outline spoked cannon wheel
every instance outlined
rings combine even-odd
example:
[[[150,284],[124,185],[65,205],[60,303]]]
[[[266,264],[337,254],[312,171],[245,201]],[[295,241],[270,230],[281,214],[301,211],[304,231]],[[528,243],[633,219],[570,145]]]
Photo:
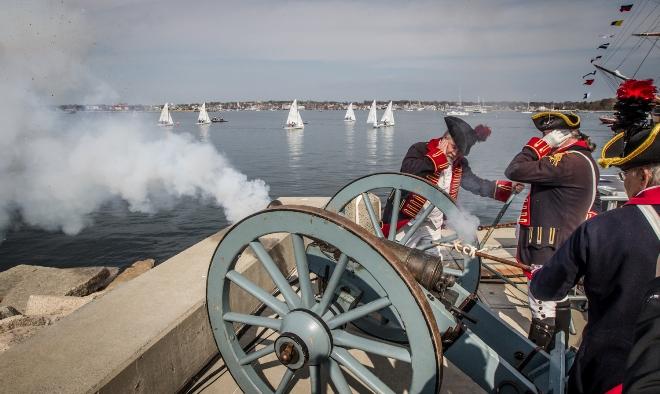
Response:
[[[209,269],[207,285],[207,307],[215,341],[230,372],[245,393],[285,393],[291,390],[315,393],[325,392],[329,383],[335,392],[344,393],[369,390],[380,393],[408,392],[415,393],[435,393],[439,390],[442,376],[442,348],[440,334],[425,294],[384,243],[359,226],[336,214],[315,208],[298,206],[284,206],[260,212],[245,219],[231,228],[219,243]],[[393,308],[405,322],[406,346],[392,344],[351,330],[351,322],[384,308]],[[345,278],[367,271],[372,284],[371,292],[380,295],[369,302],[338,309],[332,306],[342,291]],[[260,240],[265,235],[283,233],[291,238],[293,252],[285,264],[296,269],[299,283],[296,289],[287,280]],[[236,266],[239,256],[250,250],[256,257],[264,275],[268,275],[274,285],[265,287],[237,271]],[[270,330],[270,341],[266,341],[259,347],[245,349],[237,334],[240,324]],[[323,289],[317,289],[309,265],[311,259],[322,259],[332,269]],[[242,311],[236,293],[260,302],[269,307],[266,312],[259,314]],[[395,370],[408,369],[410,373],[405,382],[392,378],[393,370],[369,367],[376,359],[396,366]],[[332,248],[335,257],[310,255],[304,244],[310,241]]]
[[[372,224],[376,231],[376,237],[385,238],[401,244],[406,244],[413,234],[429,215],[434,208],[440,210],[450,220],[460,221],[465,215],[460,211],[452,198],[436,186],[431,184],[424,179],[413,175],[401,173],[377,173],[360,178],[348,184],[335,194],[327,204],[325,209],[334,212],[341,213],[349,203],[360,195],[366,207]],[[426,199],[429,203],[415,218],[410,221],[411,225],[401,229],[403,234],[396,234],[396,219],[399,214],[399,207],[404,192],[414,193]],[[462,262],[458,268],[458,272],[445,269],[446,271],[456,275],[457,282],[466,290],[471,293],[476,293],[480,278],[480,257],[461,256]],[[380,228],[380,224],[367,194],[368,192],[391,193],[394,197],[393,211],[391,217],[389,234],[383,234]],[[462,241],[472,245],[478,245],[476,233],[464,235]],[[456,239],[456,235],[450,235],[445,241],[449,242]],[[429,248],[434,245],[422,245],[418,248]]]

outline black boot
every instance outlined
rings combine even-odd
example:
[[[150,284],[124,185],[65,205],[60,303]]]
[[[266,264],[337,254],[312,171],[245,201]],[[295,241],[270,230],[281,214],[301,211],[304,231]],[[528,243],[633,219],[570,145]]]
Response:
[[[546,318],[542,319],[532,318],[532,320],[528,337],[533,343],[547,351],[552,340],[555,326],[554,318]]]
[[[565,349],[569,348],[568,347],[569,335],[569,331],[571,316],[570,301],[565,301],[556,304],[555,327],[553,332],[553,336],[551,344],[549,350],[553,350],[555,343],[555,338],[558,332],[564,332]]]

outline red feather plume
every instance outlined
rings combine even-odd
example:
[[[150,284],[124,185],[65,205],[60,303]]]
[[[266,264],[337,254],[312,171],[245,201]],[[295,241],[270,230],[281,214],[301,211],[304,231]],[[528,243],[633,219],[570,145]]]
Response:
[[[617,97],[619,100],[632,99],[637,99],[647,101],[653,100],[657,91],[652,79],[645,80],[627,80],[621,84],[617,91]]]
[[[485,125],[479,124],[474,129],[476,136],[477,140],[484,142],[490,135],[492,131],[491,128]]]

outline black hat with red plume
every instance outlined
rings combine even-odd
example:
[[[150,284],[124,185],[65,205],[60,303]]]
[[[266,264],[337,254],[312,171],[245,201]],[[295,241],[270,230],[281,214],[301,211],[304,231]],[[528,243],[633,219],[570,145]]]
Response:
[[[660,144],[657,137],[660,131],[660,124],[653,125],[648,118],[653,106],[657,91],[652,79],[646,80],[628,80],[622,83],[617,91],[617,101],[615,105],[617,122],[611,127],[617,134],[604,145],[599,162],[603,167],[616,166],[624,170],[642,165],[660,163]]]
[[[477,142],[482,142],[486,140],[491,133],[491,129],[487,126],[483,125],[477,125],[474,129],[465,121],[457,117],[452,116],[448,116],[444,118],[447,125],[448,131],[462,155],[466,157],[469,153],[472,146]]]

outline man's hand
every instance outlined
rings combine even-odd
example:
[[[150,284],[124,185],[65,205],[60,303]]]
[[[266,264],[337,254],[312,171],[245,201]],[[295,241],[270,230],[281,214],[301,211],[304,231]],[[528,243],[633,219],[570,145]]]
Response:
[[[523,272],[529,281],[531,281],[534,277],[534,275],[543,267],[540,265],[532,265],[531,268],[531,270],[527,270],[523,269]]]
[[[447,157],[449,161],[453,163],[456,159],[457,157],[458,151],[453,141],[449,141],[447,138],[442,138],[438,144],[438,149],[442,151]]]
[[[555,148],[559,146],[571,137],[571,133],[566,131],[558,130],[553,130],[547,134],[542,138],[550,147]]]
[[[521,192],[525,189],[525,184],[517,182],[513,182],[512,185],[512,189],[515,194],[517,194]]]

